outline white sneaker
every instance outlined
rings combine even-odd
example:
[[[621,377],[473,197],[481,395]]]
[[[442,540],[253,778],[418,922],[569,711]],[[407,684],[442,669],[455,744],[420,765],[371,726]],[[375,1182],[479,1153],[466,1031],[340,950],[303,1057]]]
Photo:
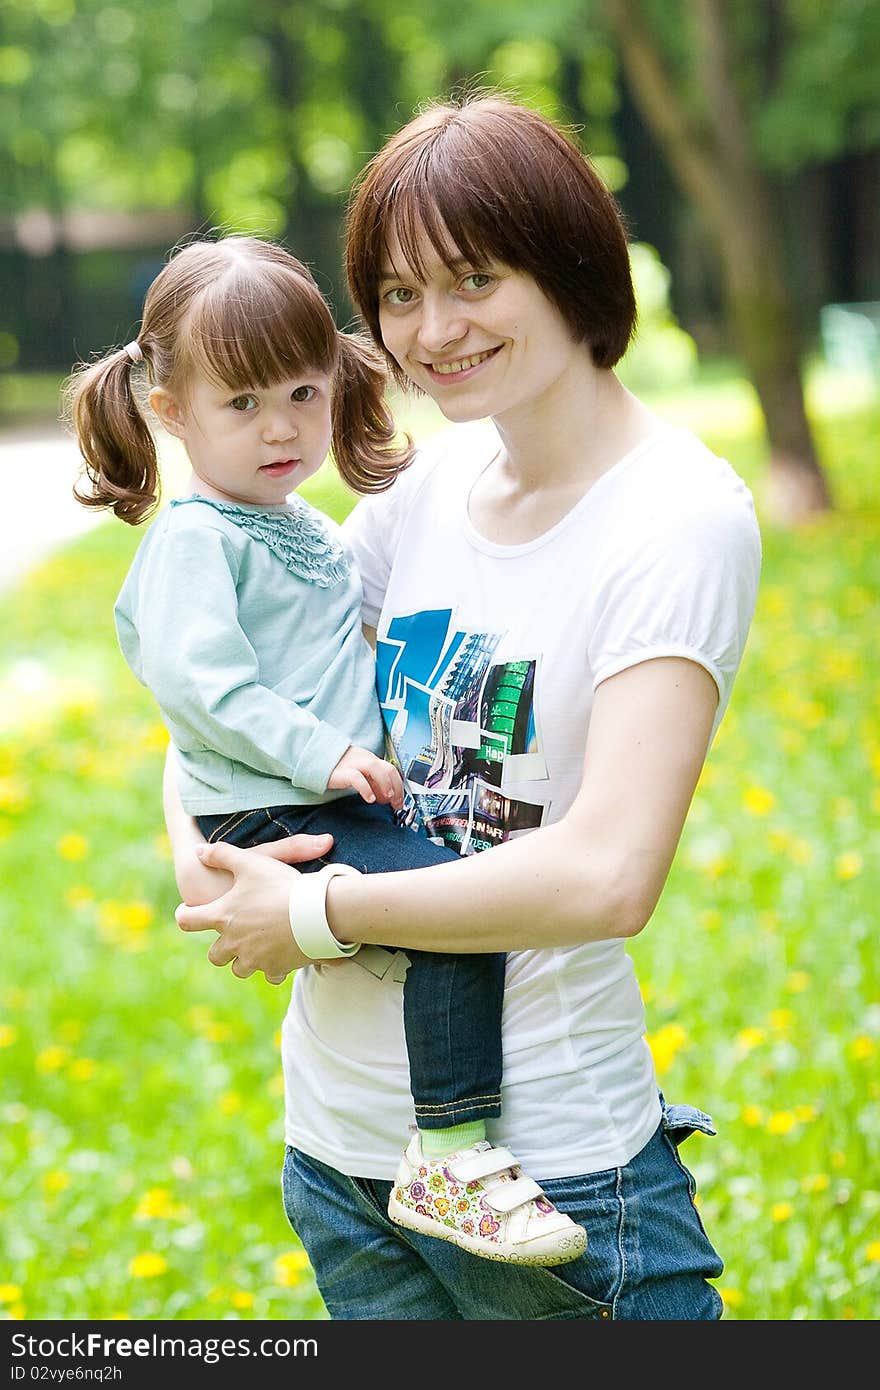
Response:
[[[587,1247],[585,1229],[555,1207],[535,1181],[524,1175],[514,1155],[507,1149],[483,1141],[434,1161],[423,1157],[419,1134],[414,1136],[402,1157],[388,1203],[388,1217],[396,1224],[419,1233],[447,1240],[480,1257],[511,1263],[546,1266],[566,1263],[579,1257]]]

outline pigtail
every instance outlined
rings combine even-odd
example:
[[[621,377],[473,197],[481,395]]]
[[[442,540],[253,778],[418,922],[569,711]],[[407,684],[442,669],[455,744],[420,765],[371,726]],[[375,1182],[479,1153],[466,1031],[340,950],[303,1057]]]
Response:
[[[83,461],[81,481],[73,488],[74,498],[88,508],[112,508],[117,518],[136,526],[153,511],[158,503],[159,473],[155,441],[134,393],[131,377],[133,357],[124,347],[94,363],[83,365],[69,378],[66,389],[68,411]]]
[[[400,442],[393,417],[385,397],[387,374],[383,360],[363,335],[339,333],[339,359],[333,387],[332,412],[332,444],[335,463],[342,478],[355,491],[362,494],[382,492],[392,484],[397,475],[410,465],[415,455],[415,447],[409,434]]]

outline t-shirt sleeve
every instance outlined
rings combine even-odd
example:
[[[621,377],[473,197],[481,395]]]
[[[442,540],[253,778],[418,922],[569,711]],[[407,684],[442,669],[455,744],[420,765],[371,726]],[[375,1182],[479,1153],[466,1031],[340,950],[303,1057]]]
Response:
[[[597,586],[589,654],[594,686],[631,666],[652,658],[679,657],[697,662],[709,672],[718,687],[719,701],[712,732],[714,736],[728,703],[755,610],[761,564],[761,540],[750,492],[744,487],[697,499],[677,513],[650,517],[648,524],[629,529],[624,545],[618,543],[600,568],[603,580]]]
[[[426,480],[430,463],[424,450],[385,492],[362,497],[341,524],[341,539],[360,576],[363,588],[362,623],[372,627],[377,627],[401,533],[414,497]]]

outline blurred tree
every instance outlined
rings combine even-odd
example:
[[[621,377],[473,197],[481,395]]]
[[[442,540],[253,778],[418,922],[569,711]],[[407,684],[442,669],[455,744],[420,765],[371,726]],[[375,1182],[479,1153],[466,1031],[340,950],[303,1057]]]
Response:
[[[791,280],[781,232],[775,177],[812,161],[880,142],[880,111],[876,78],[880,56],[880,31],[876,5],[865,0],[845,0],[827,7],[808,0],[742,0],[735,6],[716,0],[693,0],[672,5],[654,0],[604,0],[604,12],[616,37],[632,96],[684,193],[698,211],[716,246],[729,319],[764,413],[770,450],[768,505],[778,520],[793,522],[830,507],[829,491],[818,460],[804,404],[799,341]]]

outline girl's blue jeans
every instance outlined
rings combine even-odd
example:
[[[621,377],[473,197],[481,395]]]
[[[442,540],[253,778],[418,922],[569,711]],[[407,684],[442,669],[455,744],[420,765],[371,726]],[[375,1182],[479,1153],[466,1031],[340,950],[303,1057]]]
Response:
[[[662,1122],[648,1144],[625,1166],[596,1173],[540,1182],[548,1198],[588,1230],[586,1253],[570,1264],[549,1268],[517,1266],[479,1258],[443,1240],[414,1233],[390,1223],[386,1210],[391,1183],[347,1176],[288,1146],[282,1173],[283,1200],[288,1220],[305,1247],[330,1318],[340,1320],[568,1320],[573,1319],[718,1320],[723,1301],[709,1281],[721,1275],[723,1264],[707,1236],[694,1202],[695,1180],[679,1158],[679,1143],[696,1129],[714,1134],[710,1118],[689,1105],[664,1105]]]
[[[446,954],[406,950],[409,964],[403,987],[405,1030],[412,1092],[419,1128],[428,1129],[499,1117],[501,1110],[502,1049],[501,1026],[505,969],[504,954]],[[398,824],[390,807],[366,803],[354,795],[316,806],[280,806],[196,819],[207,840],[223,840],[243,848],[301,833],[334,835],[334,846],[328,861],[345,863],[365,872],[387,872],[431,866],[459,855]],[[298,866],[302,872],[317,871],[328,860],[318,859]]]

